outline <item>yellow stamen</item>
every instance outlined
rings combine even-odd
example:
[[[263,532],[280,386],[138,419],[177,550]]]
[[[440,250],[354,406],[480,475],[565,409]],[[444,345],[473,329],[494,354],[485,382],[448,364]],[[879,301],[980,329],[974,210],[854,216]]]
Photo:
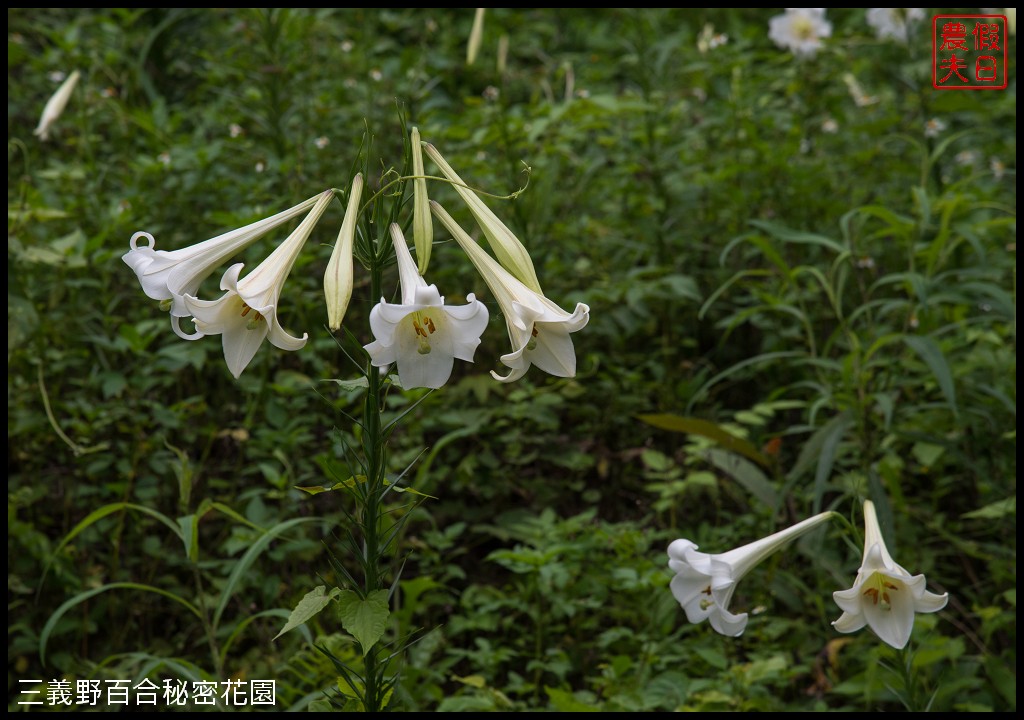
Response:
[[[874,573],[866,583],[869,587],[863,591],[863,594],[871,599],[874,605],[882,604],[882,609],[886,610],[890,610],[892,604],[889,590],[895,591],[899,590],[899,586],[886,580],[880,573]]]

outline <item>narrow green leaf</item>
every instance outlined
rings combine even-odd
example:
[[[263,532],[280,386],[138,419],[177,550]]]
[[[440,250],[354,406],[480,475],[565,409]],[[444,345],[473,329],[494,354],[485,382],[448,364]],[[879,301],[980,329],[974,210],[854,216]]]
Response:
[[[235,566],[228,579],[213,617],[213,627],[217,627],[228,602],[251,565],[260,554],[265,551],[272,541],[285,531],[301,523],[321,521],[321,518],[308,517],[306,518],[295,518],[280,523],[271,528],[251,545]]]
[[[275,640],[282,635],[294,628],[303,624],[319,613],[335,598],[343,592],[335,586],[328,594],[325,586],[321,585],[306,594],[291,612],[285,625],[273,639]]]
[[[228,637],[220,646],[220,656],[222,664],[226,663],[229,650],[237,638],[249,625],[255,621],[263,618],[274,617],[287,620],[292,612],[284,608],[274,608],[256,613],[241,620],[232,630]],[[299,630],[304,636],[307,643],[312,644],[313,640],[313,636],[306,627],[300,627]]]
[[[775,223],[761,220],[749,220],[750,224],[763,230],[779,240],[790,243],[816,245],[828,249],[840,254],[844,249],[836,240],[820,235],[801,231],[797,231]]]
[[[177,519],[180,527],[186,554],[189,559],[195,563],[198,559],[199,550],[198,539],[198,517],[195,513]]]
[[[732,453],[716,449],[707,451],[707,457],[711,463],[734,479],[741,486],[762,502],[772,508],[777,507],[778,495],[772,484],[761,470],[754,464]]]
[[[356,593],[350,590],[346,590],[340,593],[338,602],[343,628],[357,639],[360,645],[364,656],[368,653],[384,633],[390,612],[387,601],[388,590],[377,590],[370,593],[365,599],[361,599]]]
[[[45,624],[40,634],[39,643],[39,654],[41,664],[45,666],[46,652],[46,646],[49,638],[60,619],[71,609],[94,596],[107,591],[117,589],[134,589],[157,594],[168,598],[180,604],[201,620],[202,616],[200,610],[183,598],[173,593],[154,586],[130,582],[119,582],[104,585],[78,594],[63,603],[50,617]]]
[[[712,440],[720,445],[725,449],[742,455],[765,467],[770,467],[771,461],[764,455],[750,442],[736,436],[710,421],[667,413],[661,414],[646,414],[636,416],[641,421],[658,428],[675,432],[700,435]]]
[[[935,377],[941,391],[952,409],[954,416],[958,416],[958,409],[953,379],[949,364],[935,341],[931,337],[909,335],[904,337],[904,341],[927,365]]]
[[[40,580],[40,587],[45,578],[51,565],[64,547],[86,529],[100,520],[110,515],[123,510],[132,510],[146,514],[156,519],[172,530],[184,543],[183,533],[177,524],[169,518],[161,513],[144,506],[123,502],[115,502],[99,508],[88,515],[73,528],[62,540],[50,556]]]
[[[964,514],[960,517],[967,519],[999,519],[1009,515],[1016,515],[1016,495],[1000,500],[973,511]]]

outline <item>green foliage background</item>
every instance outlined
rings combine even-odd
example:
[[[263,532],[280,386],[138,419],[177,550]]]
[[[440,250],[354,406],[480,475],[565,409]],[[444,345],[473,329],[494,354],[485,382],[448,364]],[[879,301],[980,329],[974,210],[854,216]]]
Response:
[[[299,354],[263,349],[238,382],[229,377],[217,338],[182,343],[120,259],[136,229],[152,232],[162,250],[183,247],[290,206],[329,186],[346,187],[368,127],[371,158],[401,161],[401,110],[473,185],[504,195],[531,181],[516,201],[488,201],[531,250],[547,294],[564,307],[587,301],[592,322],[574,337],[580,372],[568,381],[539,373],[506,387],[488,377],[507,345],[496,305],[476,361],[410,411],[392,446],[395,472],[421,454],[411,486],[437,497],[416,508],[400,545],[406,564],[390,633],[429,630],[410,651],[393,707],[417,710],[757,710],[896,709],[909,692],[936,710],[1015,709],[1016,82],[1003,92],[934,92],[927,27],[906,46],[875,40],[861,10],[828,11],[835,31],[818,57],[800,62],[767,40],[768,10],[488,11],[479,59],[466,67],[471,10],[115,10],[9,9],[8,467],[9,701],[16,710],[19,678],[277,678],[279,707],[304,708],[339,680],[311,641],[326,643],[342,658],[358,652],[330,612],[273,642],[289,610],[330,571],[321,549],[341,520],[342,493],[308,496],[294,487],[320,485],[334,472],[360,393],[323,380],[352,376],[327,329],[320,287],[342,208],[329,209],[284,290],[284,326],[311,336]],[[758,568],[739,586],[732,608],[753,613],[745,635],[733,640],[688,623],[669,590],[664,548],[678,536],[718,553],[831,507],[858,526],[864,497],[875,498],[894,557],[951,599],[944,612],[917,618],[910,688],[879,664],[904,662],[869,632],[839,636],[831,591],[849,587],[860,560],[859,538],[839,527],[815,533]],[[429,275],[453,302],[469,292],[492,301],[453,243],[436,246]],[[49,72],[84,75],[48,143],[30,134],[56,84]],[[359,274],[346,326],[369,343],[366,282]],[[703,419],[748,443],[730,448],[666,415]],[[706,21],[730,38],[704,55],[695,42]],[[448,188],[429,189],[468,228],[469,216]],[[194,611],[218,617],[213,652]],[[388,398],[395,415],[421,397],[415,391]],[[269,238],[242,258],[251,264],[270,250]],[[947,126],[934,138],[923,133],[931,117]],[[874,103],[857,104],[850,77]]]

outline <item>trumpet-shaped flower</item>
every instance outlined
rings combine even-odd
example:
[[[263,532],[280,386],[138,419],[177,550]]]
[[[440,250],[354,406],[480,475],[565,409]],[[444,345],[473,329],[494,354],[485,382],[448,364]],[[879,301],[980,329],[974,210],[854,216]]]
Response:
[[[184,302],[200,332],[207,335],[222,334],[224,354],[229,370],[237,379],[251,361],[265,338],[282,350],[295,351],[305,346],[308,335],[298,338],[289,335],[279,324],[276,312],[281,289],[298,255],[320,217],[333,197],[333,191],[326,191],[320,196],[306,217],[284,242],[280,245],[259,265],[243,279],[238,280],[243,264],[239,263],[228,268],[221,281],[221,289],[227,292],[216,301],[199,300],[191,295],[185,295]]]
[[[402,291],[402,304],[390,304],[383,299],[370,313],[370,323],[375,341],[365,346],[375,367],[384,367],[397,362],[399,380],[404,388],[441,388],[449,378],[456,358],[470,363],[488,321],[488,310],[470,293],[465,306],[446,306],[435,285],[427,285],[410,254],[401,230],[397,224],[392,224],[390,229],[395,250]]]
[[[873,503],[866,500],[864,504],[865,528],[865,543],[862,564],[851,589],[833,592],[833,598],[843,612],[839,619],[832,623],[836,630],[845,633],[855,632],[868,625],[884,643],[898,649],[904,648],[909,641],[916,612],[927,613],[937,612],[947,606],[948,592],[938,596],[926,590],[926,577],[922,574],[913,576],[904,568],[894,562],[886,547],[881,533]]]
[[[753,567],[787,543],[832,517],[832,512],[825,512],[805,520],[777,533],[724,553],[711,555],[697,551],[697,545],[686,539],[675,540],[668,548],[669,568],[676,573],[670,584],[671,591],[685,611],[688,620],[693,624],[708,620],[714,630],[723,635],[737,637],[743,633],[748,621],[748,614],[731,614],[728,607],[737,584]]]
[[[492,292],[503,312],[514,352],[502,356],[501,361],[512,370],[506,377],[492,372],[492,376],[502,382],[511,382],[523,377],[532,363],[543,371],[559,377],[574,377],[576,370],[576,357],[570,334],[583,328],[589,320],[589,306],[579,302],[573,313],[566,312],[542,294],[531,289],[496,262],[455,222],[438,203],[431,201],[431,208],[466,253]]]
[[[341,228],[324,277],[324,285],[329,327],[334,332],[340,328],[352,295],[354,270],[353,263],[353,248],[356,224],[363,186],[362,174],[357,174],[353,180],[346,211]]]
[[[797,57],[813,57],[823,45],[822,39],[831,36],[832,26],[825,18],[825,8],[787,8],[785,13],[771,18],[769,24],[769,38],[780,47],[790,49]]]
[[[473,190],[469,189],[432,144],[425,144],[424,149],[466,203],[485,236],[499,263],[523,284],[538,294],[542,293],[531,258],[525,247],[519,240],[486,205]]]
[[[50,129],[63,112],[80,78],[80,72],[76,69],[64,81],[48,101],[45,106],[38,125],[32,133],[42,140],[48,140]]]
[[[192,340],[202,337],[203,333],[185,334],[180,327],[180,318],[192,315],[185,304],[184,295],[196,295],[202,282],[223,262],[264,235],[305,212],[317,202],[317,196],[280,213],[189,247],[173,251],[156,250],[154,237],[148,232],[136,232],[130,240],[131,250],[121,257],[125,263],[135,271],[145,294],[152,299],[160,301],[170,310],[172,327],[180,337]],[[139,238],[147,238],[148,244],[143,246],[138,243]]]

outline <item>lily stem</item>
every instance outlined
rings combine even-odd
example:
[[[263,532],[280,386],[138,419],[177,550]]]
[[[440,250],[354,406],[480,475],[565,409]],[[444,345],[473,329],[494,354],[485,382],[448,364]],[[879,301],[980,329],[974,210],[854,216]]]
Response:
[[[383,383],[379,369],[370,364],[366,374],[368,382],[363,421],[364,429],[364,447],[367,463],[367,473],[362,520],[364,539],[364,596],[382,589],[380,562],[383,550],[380,546],[383,494],[385,488],[386,454],[386,443],[382,433],[381,404]],[[383,667],[378,665],[376,648],[364,648],[364,703],[366,712],[378,712],[383,710],[381,692]],[[378,262],[374,262],[370,270],[371,280],[371,298],[381,297],[382,269]]]

